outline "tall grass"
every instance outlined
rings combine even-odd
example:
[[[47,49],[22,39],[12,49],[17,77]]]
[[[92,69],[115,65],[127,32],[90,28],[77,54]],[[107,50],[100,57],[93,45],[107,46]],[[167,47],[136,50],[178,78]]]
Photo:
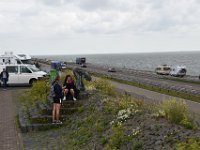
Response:
[[[116,90],[114,88],[108,81],[108,80],[100,78],[96,79],[95,80],[90,82],[86,81],[84,81],[85,84],[87,89],[94,89],[98,90],[107,95],[112,96],[116,96],[117,94]]]
[[[185,101],[173,99],[171,100],[169,100],[165,101],[158,106],[159,107],[158,111],[159,115],[164,117],[168,120],[173,123],[182,125],[187,128],[191,129],[195,129],[196,127],[196,125],[194,123],[194,117],[190,115],[188,108]]]
[[[40,81],[35,82],[31,88],[32,89],[30,89],[23,93],[20,97],[20,99],[23,104],[30,105],[30,104],[33,105],[38,101],[48,102],[47,101],[47,97],[49,94],[50,89],[50,85],[49,82],[48,82],[44,80]]]

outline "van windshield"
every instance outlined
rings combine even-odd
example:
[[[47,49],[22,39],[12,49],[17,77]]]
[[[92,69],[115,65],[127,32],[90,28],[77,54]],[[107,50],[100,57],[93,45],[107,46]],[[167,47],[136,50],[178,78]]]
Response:
[[[29,67],[33,72],[37,72],[41,70],[36,67],[31,65]]]

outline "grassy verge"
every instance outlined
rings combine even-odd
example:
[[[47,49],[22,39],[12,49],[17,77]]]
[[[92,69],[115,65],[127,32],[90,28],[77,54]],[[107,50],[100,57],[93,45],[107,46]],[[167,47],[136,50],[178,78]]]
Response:
[[[156,92],[163,94],[164,94],[176,97],[185,99],[193,101],[200,103],[200,96],[198,96],[182,92],[178,92],[173,90],[164,89],[159,87],[147,85],[136,82],[132,82],[118,79],[110,77],[107,76],[94,73],[92,73],[92,75],[106,79],[107,79],[121,83],[137,87],[148,90]]]
[[[161,79],[165,79],[169,80],[176,81],[184,83],[190,83],[199,85],[200,83],[200,79],[199,81],[189,80],[186,79],[185,81],[184,79],[177,77],[171,77],[163,76],[165,77],[160,77]]]
[[[110,150],[125,149],[135,150],[142,149],[146,149],[153,146],[152,143],[158,142],[156,138],[163,138],[160,144],[160,146],[170,145],[172,147],[185,145],[185,143],[177,143],[176,134],[180,135],[181,141],[185,138],[184,134],[179,134],[180,131],[184,133],[186,131],[191,133],[189,137],[193,137],[193,133],[196,133],[196,128],[184,102],[180,102],[175,100],[165,102],[159,105],[152,106],[154,109],[147,108],[143,101],[134,98],[127,94],[117,93],[110,83],[103,79],[99,79],[96,81],[90,82],[86,82],[86,89],[93,93],[87,100],[79,101],[83,106],[78,111],[73,114],[68,114],[68,119],[66,124],[62,127],[58,129],[52,129],[48,131],[24,135],[26,140],[25,145],[26,149],[47,149],[47,147],[58,149],[79,149],[83,150],[94,149]],[[37,91],[36,95],[40,95],[40,91],[43,89],[40,82],[36,82],[30,91],[31,91],[37,87],[42,89]],[[199,143],[193,142],[195,146],[199,146]]]

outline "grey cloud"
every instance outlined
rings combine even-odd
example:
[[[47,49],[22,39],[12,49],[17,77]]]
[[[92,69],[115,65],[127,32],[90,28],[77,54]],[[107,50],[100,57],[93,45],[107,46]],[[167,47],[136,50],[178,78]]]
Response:
[[[111,7],[110,3],[111,5],[110,0],[79,0],[78,3],[78,4],[80,8],[88,11],[92,11],[96,10],[101,9],[111,8],[112,10],[112,5]]]
[[[7,3],[7,0],[2,0],[4,5],[0,5],[0,39],[5,38],[8,42],[11,35],[16,35],[13,39],[18,36],[23,37],[25,42],[28,36],[28,39],[37,39],[42,41],[43,39],[56,38],[58,41],[64,39],[63,37],[75,37],[80,39],[86,35],[90,37],[101,36],[101,35],[108,36],[111,34],[114,36],[126,35],[133,36],[131,35],[150,34],[161,34],[164,36],[168,34],[190,33],[190,35],[197,35],[200,31],[200,4],[199,0],[121,0],[35,0],[31,1],[23,0],[12,0],[12,3]]]

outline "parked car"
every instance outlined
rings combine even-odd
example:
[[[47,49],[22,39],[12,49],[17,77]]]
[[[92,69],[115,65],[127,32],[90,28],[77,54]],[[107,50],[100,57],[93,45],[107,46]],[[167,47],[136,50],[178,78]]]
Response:
[[[81,65],[82,68],[87,68],[86,64],[84,63],[82,64]]]
[[[1,73],[4,67],[8,72],[9,74],[9,79],[7,83],[8,85],[13,84],[27,84],[31,85],[36,81],[46,76],[47,74],[46,72],[42,71],[41,71],[33,65],[21,64],[8,64],[4,65],[0,65],[0,71]]]
[[[108,72],[116,72],[116,69],[112,67],[108,69]]]
[[[176,66],[172,68],[170,72],[170,75],[173,76],[177,77],[181,77],[185,76],[187,71],[185,66]]]

